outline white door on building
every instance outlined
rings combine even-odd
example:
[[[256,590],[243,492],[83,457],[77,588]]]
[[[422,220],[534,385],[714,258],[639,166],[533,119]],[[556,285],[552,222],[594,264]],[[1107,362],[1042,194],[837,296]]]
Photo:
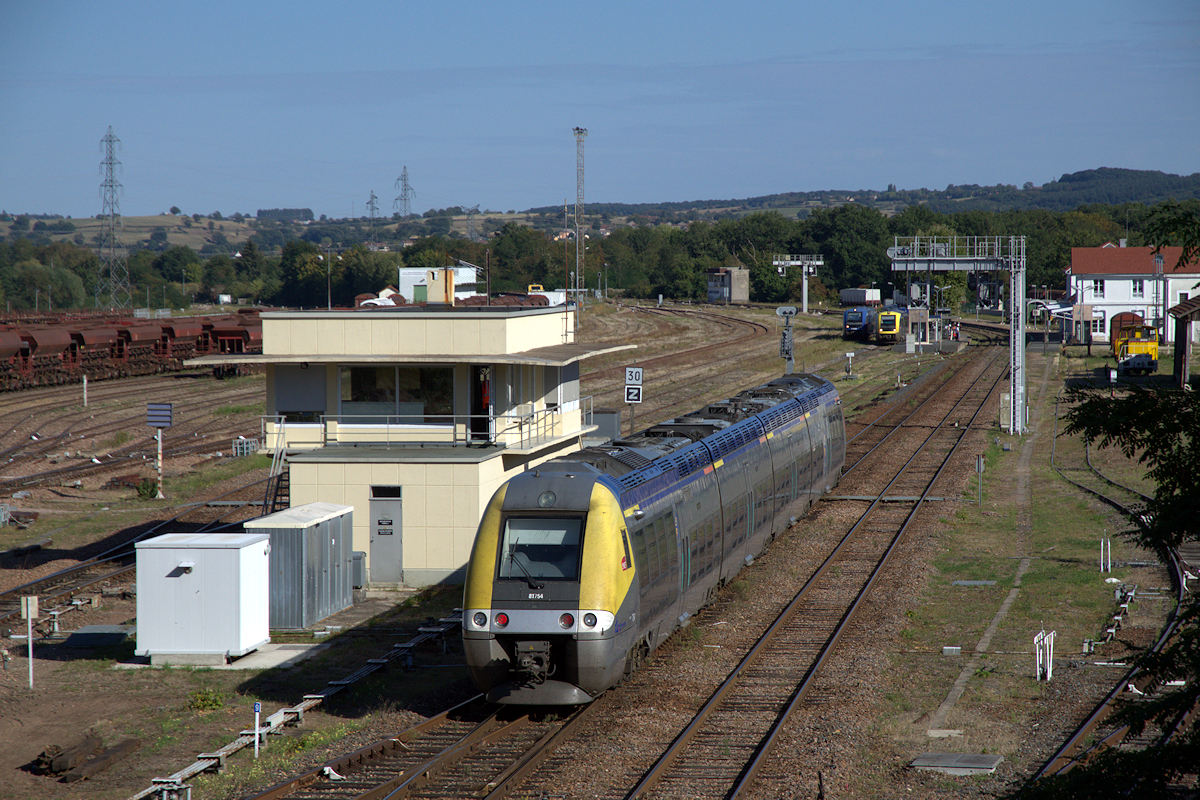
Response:
[[[403,582],[402,556],[402,486],[371,486],[369,504],[370,543],[369,582],[373,584],[399,584]]]

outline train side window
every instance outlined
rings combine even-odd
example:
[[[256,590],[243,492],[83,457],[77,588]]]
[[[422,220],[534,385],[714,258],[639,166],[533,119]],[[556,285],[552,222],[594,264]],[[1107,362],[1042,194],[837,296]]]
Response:
[[[674,513],[672,513],[664,518],[664,540],[668,548],[669,559],[669,564],[672,568],[677,565],[684,567],[680,559],[680,551],[676,543],[681,539]]]
[[[649,558],[646,540],[646,535],[647,527],[642,527],[633,531],[633,544],[635,559],[635,563],[641,575],[641,580],[643,588],[648,583],[651,578],[651,573],[652,569]]]
[[[647,547],[649,566],[649,578],[652,583],[657,582],[664,569],[664,565],[661,550],[661,525],[657,520],[647,528]]]
[[[679,591],[686,591],[691,584],[693,576],[691,571],[691,565],[695,563],[695,559],[691,557],[691,542],[690,537],[684,536],[679,541],[678,551],[683,561],[679,571]]]
[[[621,537],[624,555],[623,558],[622,569],[626,570],[632,567],[633,563],[631,559],[629,539],[627,530],[623,528],[621,532]]]

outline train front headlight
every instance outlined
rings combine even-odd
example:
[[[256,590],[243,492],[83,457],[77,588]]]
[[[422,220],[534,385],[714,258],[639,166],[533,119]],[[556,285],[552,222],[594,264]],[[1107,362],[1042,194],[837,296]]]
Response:
[[[588,628],[594,628],[597,623],[597,618],[594,613],[588,612],[583,615],[582,620],[583,625]]]
[[[478,611],[473,614],[472,620],[476,628],[484,628],[487,624],[487,616],[483,611]]]

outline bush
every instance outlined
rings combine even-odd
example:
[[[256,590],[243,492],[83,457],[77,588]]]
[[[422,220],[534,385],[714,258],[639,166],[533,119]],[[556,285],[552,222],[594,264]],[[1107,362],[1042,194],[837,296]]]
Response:
[[[214,688],[204,688],[191,693],[187,703],[187,709],[195,711],[203,711],[221,709],[224,705],[224,700],[219,690]]]

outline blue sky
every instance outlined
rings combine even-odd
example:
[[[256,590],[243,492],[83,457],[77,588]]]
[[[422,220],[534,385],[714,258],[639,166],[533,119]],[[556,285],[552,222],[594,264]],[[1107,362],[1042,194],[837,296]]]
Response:
[[[401,169],[408,167],[416,211],[458,205],[500,210],[559,204],[575,197],[575,125],[586,127],[586,201],[643,202],[728,198],[821,189],[944,188],[948,183],[1044,183],[1068,172],[1108,165],[1189,174],[1200,170],[1200,5],[1191,0],[1016,0],[1008,4],[927,1],[606,3],[222,2],[50,2],[7,4],[0,42],[0,209],[86,216],[100,212],[100,140],[110,124],[121,141],[122,213],[157,214],[175,204],[190,214],[304,206],[331,216],[363,215],[371,190],[390,215]]]

